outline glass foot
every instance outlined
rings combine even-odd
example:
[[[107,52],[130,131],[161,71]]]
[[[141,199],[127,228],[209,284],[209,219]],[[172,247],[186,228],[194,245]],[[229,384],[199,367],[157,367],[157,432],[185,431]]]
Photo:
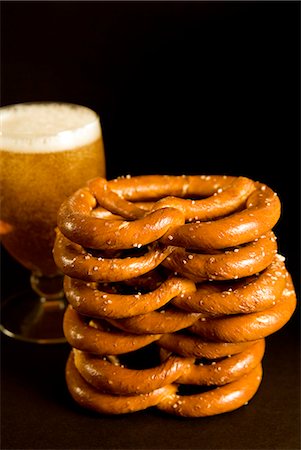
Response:
[[[7,336],[24,341],[42,344],[53,344],[66,342],[63,331],[63,318],[67,303],[64,298],[45,299],[45,297],[41,297],[34,291],[29,289],[22,292],[7,299],[3,304],[1,311],[1,321],[0,330]]]

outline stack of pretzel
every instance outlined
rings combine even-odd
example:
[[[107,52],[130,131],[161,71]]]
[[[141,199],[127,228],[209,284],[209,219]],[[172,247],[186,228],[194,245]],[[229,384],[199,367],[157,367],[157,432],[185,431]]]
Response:
[[[148,176],[122,177],[108,181],[102,178],[94,179],[64,202],[59,211],[54,256],[57,265],[65,275],[64,287],[68,305],[64,318],[64,334],[72,348],[66,367],[66,382],[71,395],[81,406],[106,414],[121,414],[156,407],[161,411],[187,417],[198,417],[225,413],[245,405],[255,394],[262,380],[262,360],[265,348],[265,338],[280,329],[289,321],[296,307],[296,297],[291,277],[285,266],[284,257],[278,253],[276,239],[272,230],[280,217],[281,207],[278,196],[267,185],[242,177],[218,176]],[[143,353],[151,365],[139,367]]]

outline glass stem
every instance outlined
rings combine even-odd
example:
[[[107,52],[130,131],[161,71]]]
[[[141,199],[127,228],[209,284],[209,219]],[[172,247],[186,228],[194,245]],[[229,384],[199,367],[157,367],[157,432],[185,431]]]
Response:
[[[42,301],[60,300],[64,300],[63,279],[63,275],[47,276],[37,273],[33,272],[30,277],[30,281],[32,289],[40,296]]]

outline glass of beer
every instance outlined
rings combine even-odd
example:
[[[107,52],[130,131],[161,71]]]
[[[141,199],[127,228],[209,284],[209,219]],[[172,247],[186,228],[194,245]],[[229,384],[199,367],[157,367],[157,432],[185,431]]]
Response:
[[[65,103],[43,102],[33,102],[7,106],[0,108],[0,175],[1,179],[0,204],[0,227],[1,243],[11,256],[29,271],[28,290],[11,297],[3,303],[1,315],[1,331],[14,338],[37,343],[57,343],[65,341],[62,326],[62,321],[66,303],[63,292],[63,277],[54,263],[52,250],[54,243],[58,209],[62,202],[77,189],[85,185],[87,180],[99,176],[105,176],[105,156],[100,119],[96,112],[84,106]]]

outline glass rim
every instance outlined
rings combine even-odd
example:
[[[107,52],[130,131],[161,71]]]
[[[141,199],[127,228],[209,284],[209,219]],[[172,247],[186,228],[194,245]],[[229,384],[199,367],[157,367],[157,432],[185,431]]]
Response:
[[[6,151],[32,153],[32,151],[36,152],[47,153],[54,151],[72,150],[72,149],[86,145],[98,139],[102,139],[102,129],[99,115],[95,110],[83,105],[73,103],[53,101],[40,101],[38,102],[26,102],[7,105],[0,108],[0,145],[1,149]],[[49,129],[45,128],[39,131],[39,126],[29,132],[23,131],[12,132],[11,129],[5,132],[4,127],[5,115],[13,114],[12,111],[18,109],[23,110],[29,107],[42,106],[46,105],[54,106],[54,110],[51,113],[51,117],[55,117],[54,111],[56,106],[60,106],[68,108],[77,109],[80,111],[87,111],[89,115],[84,115],[83,120],[76,120],[73,124],[71,115],[71,123],[67,121],[65,126]]]
[[[98,113],[93,109],[88,106],[70,102],[49,100],[40,100],[36,101],[25,102],[15,103],[11,103],[7,105],[0,106],[0,124],[2,120],[1,113],[15,109],[22,108],[24,107],[49,105],[60,106],[68,106],[73,109],[80,109],[88,111],[91,113],[91,117],[94,116],[93,120],[92,120],[81,126],[76,126],[60,132],[55,134],[56,135],[77,129],[84,128],[89,125],[97,121],[100,121],[100,117]],[[24,133],[8,133],[4,136],[14,135],[12,136],[24,136],[26,137],[30,134]],[[51,136],[55,135],[51,133],[49,134],[45,133],[37,134],[36,132],[35,136]],[[1,129],[0,130],[0,135],[3,135]]]

